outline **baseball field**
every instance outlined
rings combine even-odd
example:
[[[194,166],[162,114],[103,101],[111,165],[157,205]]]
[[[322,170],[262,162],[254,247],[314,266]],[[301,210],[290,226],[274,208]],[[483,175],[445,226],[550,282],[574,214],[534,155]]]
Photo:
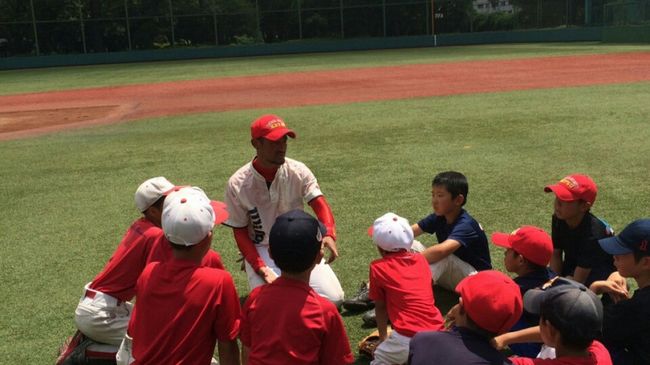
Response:
[[[430,191],[434,174],[454,169],[468,176],[470,188],[466,209],[481,223],[489,237],[495,231],[509,232],[526,223],[550,230],[553,197],[543,192],[543,187],[574,171],[591,175],[600,188],[593,212],[608,221],[618,232],[633,219],[650,216],[650,46],[572,43],[475,46],[203,60],[10,71],[0,71],[0,248],[0,297],[3,303],[0,319],[0,364],[53,364],[57,348],[74,330],[73,313],[84,285],[101,270],[131,222],[139,215],[132,200],[136,187],[147,178],[162,175],[175,183],[201,186],[212,197],[221,201],[228,176],[253,157],[249,125],[259,114],[274,113],[282,116],[299,137],[289,143],[288,156],[305,162],[317,176],[336,217],[340,258],[332,265],[348,295],[354,295],[360,281],[367,280],[368,264],[379,256],[365,231],[375,218],[390,210],[414,222],[431,212]],[[213,248],[221,253],[242,297],[247,294],[247,280],[236,261],[239,254],[229,227],[216,227]],[[354,352],[358,341],[372,330],[362,327],[361,314],[342,313]],[[494,267],[503,270],[503,250],[491,246]],[[440,294],[439,303],[447,309],[453,296]],[[432,245],[436,238],[427,235],[421,242]]]

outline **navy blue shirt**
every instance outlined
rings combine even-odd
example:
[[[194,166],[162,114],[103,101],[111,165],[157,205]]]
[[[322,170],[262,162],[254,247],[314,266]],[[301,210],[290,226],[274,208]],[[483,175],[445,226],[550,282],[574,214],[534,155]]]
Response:
[[[470,264],[478,271],[487,270],[492,268],[487,237],[479,223],[462,208],[460,215],[454,222],[448,223],[445,217],[432,214],[419,221],[418,226],[425,232],[436,235],[439,243],[441,243],[448,239],[452,239],[457,241],[462,245],[453,254],[462,260]]]
[[[530,289],[538,288],[551,279],[557,276],[550,268],[543,268],[512,279],[519,285],[522,297]],[[513,344],[509,346],[512,351],[515,355],[535,358],[541,349],[541,343],[521,343],[519,344]],[[539,324],[539,316],[528,312],[524,310],[521,317],[511,329],[510,331],[515,331],[535,326]]]
[[[482,365],[496,365],[513,364],[503,354],[491,346],[488,339],[477,334],[467,328],[459,327],[454,327],[448,331],[426,331],[417,333],[410,341],[409,355],[407,364],[412,365],[427,365],[431,364],[440,365],[459,365],[463,364]]]
[[[603,336],[601,341],[609,350],[616,365],[623,364],[650,364],[650,287],[646,287],[641,289],[636,290],[632,298],[613,304],[604,306]]]
[[[579,224],[575,229],[570,228],[564,220],[560,220],[554,214],[552,217],[552,237],[554,249],[560,249],[564,251],[563,265],[561,276],[573,276],[576,267],[580,267],[592,270],[585,283],[587,287],[596,280],[605,280],[610,274],[616,270],[613,264],[613,256],[605,252],[598,243],[598,240],[613,235],[611,227],[603,221],[590,213],[587,213]]]

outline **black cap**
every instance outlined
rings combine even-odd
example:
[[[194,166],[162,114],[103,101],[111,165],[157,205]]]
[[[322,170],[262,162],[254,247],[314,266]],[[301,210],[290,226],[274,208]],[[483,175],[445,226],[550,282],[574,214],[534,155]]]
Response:
[[[269,237],[269,247],[270,253],[277,266],[282,270],[295,273],[302,272],[310,268],[314,261],[320,251],[323,237],[326,232],[326,228],[316,219],[302,210],[295,209],[277,217],[271,229]]]
[[[538,314],[556,327],[564,337],[575,337],[590,341],[600,335],[602,329],[603,313],[602,304],[596,295],[582,284],[566,278],[556,277],[540,288],[528,290],[524,296],[524,307],[529,313]]]

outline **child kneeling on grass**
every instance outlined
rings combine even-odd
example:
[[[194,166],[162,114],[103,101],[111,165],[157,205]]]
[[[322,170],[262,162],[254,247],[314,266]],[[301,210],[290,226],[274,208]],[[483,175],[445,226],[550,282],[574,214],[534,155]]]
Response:
[[[413,242],[413,232],[408,220],[392,213],[387,213],[375,221],[369,232],[381,256],[370,264],[370,291],[369,296],[375,303],[377,325],[381,343],[376,348],[372,365],[387,364],[403,364],[407,361],[410,340],[419,331],[443,330],[443,318],[439,310],[435,305],[429,266],[423,255],[409,251]],[[389,318],[394,330],[388,336],[387,331]]]

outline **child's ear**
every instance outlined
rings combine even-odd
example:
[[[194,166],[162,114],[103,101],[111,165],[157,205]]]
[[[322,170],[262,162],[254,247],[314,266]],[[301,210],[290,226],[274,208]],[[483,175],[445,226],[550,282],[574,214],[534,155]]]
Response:
[[[321,242],[321,247],[314,261],[316,265],[320,263],[324,256],[324,246]]]
[[[643,269],[648,270],[650,270],[650,256],[645,256],[641,258],[640,263]]]
[[[580,209],[583,213],[589,211],[589,210],[592,206],[592,204],[593,203],[582,200],[579,202],[581,202]]]
[[[455,204],[458,206],[462,206],[465,200],[465,196],[463,194],[459,194],[453,199]]]

